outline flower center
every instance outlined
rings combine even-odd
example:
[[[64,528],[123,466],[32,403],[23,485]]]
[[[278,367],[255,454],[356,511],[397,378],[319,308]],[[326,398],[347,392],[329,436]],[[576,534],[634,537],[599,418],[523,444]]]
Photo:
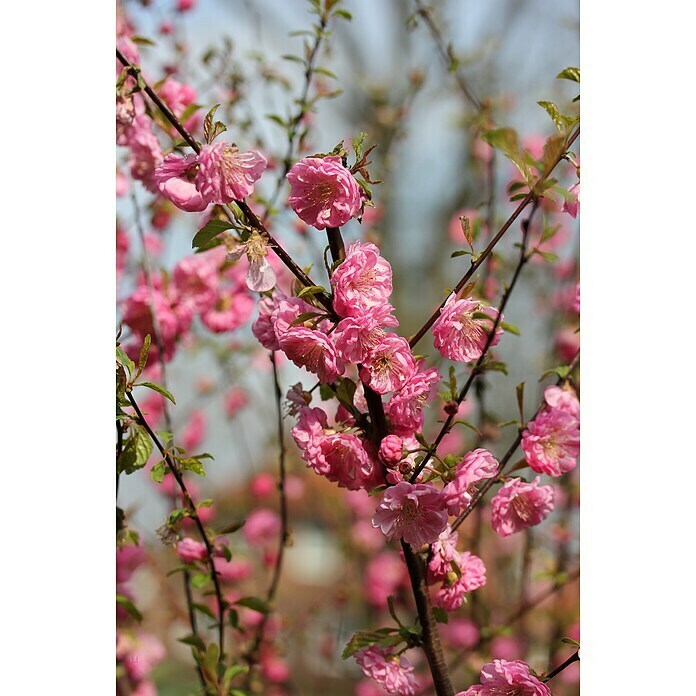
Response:
[[[407,499],[404,503],[401,509],[399,516],[399,520],[401,524],[408,524],[414,521],[418,515],[418,507],[416,502],[411,499]]]
[[[525,522],[527,522],[531,519],[533,512],[533,508],[527,496],[523,495],[519,495],[512,499],[512,506],[519,518]]]

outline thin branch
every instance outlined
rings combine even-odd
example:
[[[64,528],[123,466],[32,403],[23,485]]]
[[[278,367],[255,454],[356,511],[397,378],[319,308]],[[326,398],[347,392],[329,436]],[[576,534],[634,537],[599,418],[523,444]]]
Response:
[[[167,463],[181,491],[185,506],[189,515],[194,521],[206,549],[206,557],[210,570],[218,606],[218,615],[219,619],[218,634],[220,660],[224,654],[224,614],[225,604],[217,572],[213,561],[214,553],[213,546],[199,517],[194,502],[189,493],[182,475],[174,459],[164,447],[161,442],[148,423],[133,396],[131,392],[127,392],[127,397],[134,409],[141,425],[145,428],[153,442]]]
[[[542,682],[547,682],[557,675],[569,666],[575,662],[580,660],[579,651],[578,649],[576,652],[550,673],[543,678]]]
[[[270,356],[273,370],[274,388],[277,410],[277,428],[279,447],[279,479],[278,484],[280,507],[281,526],[277,553],[271,581],[266,596],[266,604],[270,607],[274,602],[277,592],[281,575],[285,547],[289,538],[287,499],[285,488],[286,474],[285,462],[286,452],[284,441],[284,434],[282,404],[282,396],[277,365],[275,357],[275,352],[271,351]],[[258,655],[264,636],[270,612],[265,613],[257,629],[253,645],[246,655],[250,668],[247,679],[247,687],[252,677],[253,666],[258,662]]]
[[[481,355],[472,369],[466,382],[460,391],[456,401],[457,405],[461,404],[466,397],[476,377],[481,373],[489,351],[491,347],[508,301],[514,289],[522,269],[528,261],[531,255],[527,253],[527,247],[529,228],[532,219],[538,207],[538,198],[529,217],[522,225],[523,237],[518,262],[509,286],[504,293],[497,309],[497,315],[488,336]],[[410,479],[413,484],[418,476],[428,463],[433,455],[437,453],[437,449],[451,428],[456,416],[456,411],[449,414],[433,444],[421,462],[414,471]]]
[[[246,218],[250,225],[259,231],[267,240],[270,246],[285,265],[298,279],[305,287],[316,285],[307,274],[297,265],[286,251],[273,237],[244,200],[234,201]],[[201,150],[200,146],[186,128],[148,84],[143,80],[139,67],[130,63],[117,48],[116,54],[119,61],[135,75],[139,75],[141,83],[145,92],[193,150],[199,155]],[[333,313],[332,303],[329,297],[321,294],[315,296],[329,312]],[[234,217],[233,213],[227,208],[222,208],[228,220],[232,221]]]
[[[451,294],[456,294],[461,291],[476,271],[488,257],[507,231],[529,203],[538,198],[537,192],[539,188],[548,178],[560,161],[564,158],[567,151],[580,134],[579,126],[573,133],[560,153],[555,157],[544,173],[534,184],[529,192],[501,228],[491,240],[487,247],[472,261],[469,269],[457,284]],[[412,349],[423,337],[436,321],[447,300],[446,297],[417,333],[413,335],[408,342]]]
[[[305,79],[302,94],[298,102],[299,108],[289,125],[288,132],[288,145],[281,172],[277,179],[276,186],[268,202],[262,218],[263,222],[267,221],[269,214],[276,202],[284,183],[285,178],[291,167],[299,125],[307,109],[307,103],[316,61],[322,41],[325,37],[325,31],[328,21],[327,13],[323,11],[315,40],[308,59],[305,74]]]
[[[496,476],[487,480],[474,496],[471,503],[467,509],[462,512],[452,525],[452,531],[456,530],[472,512],[475,507],[479,504],[489,489],[498,481],[499,477],[503,475],[505,467],[521,443],[523,429],[520,429],[515,439],[503,457],[499,462],[499,467]],[[557,385],[562,384],[572,372],[578,364],[580,356],[580,350],[568,366],[567,376],[557,380]],[[535,418],[544,407],[544,403],[543,399],[531,420]]]

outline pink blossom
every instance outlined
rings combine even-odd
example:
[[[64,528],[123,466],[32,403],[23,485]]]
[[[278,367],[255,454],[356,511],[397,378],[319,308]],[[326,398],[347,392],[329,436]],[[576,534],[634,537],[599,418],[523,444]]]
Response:
[[[156,335],[153,324],[153,311],[156,318],[160,336],[163,346],[164,360],[170,360],[175,350],[175,342],[179,329],[179,321],[168,298],[158,289],[153,287],[152,291],[145,285],[140,285],[130,297],[125,301],[123,309],[123,323],[127,325],[139,339],[138,351],[145,336],[149,334],[152,340],[150,351],[150,360],[154,360],[157,356]]]
[[[279,293],[274,296],[274,303],[271,318],[272,327],[278,341],[280,340],[300,314],[314,312],[317,310],[299,297],[287,297]]]
[[[195,7],[197,0],[177,0],[177,7],[176,5],[178,11],[183,13],[184,12],[189,11]]]
[[[569,362],[574,358],[578,351],[580,346],[580,334],[572,327],[563,327],[557,332],[555,339],[555,348],[560,358],[565,362]]]
[[[392,327],[398,325],[398,320],[390,313],[394,310],[390,304],[386,304],[359,315],[342,319],[337,325],[331,336],[339,355],[344,361],[357,364],[366,360],[372,350],[376,348],[386,335],[384,327],[388,326]]]
[[[196,90],[190,85],[180,83],[173,78],[169,77],[159,89],[159,95],[176,116],[180,118],[187,107],[196,101]]]
[[[578,282],[576,286],[575,297],[572,306],[573,311],[580,313],[580,283]]]
[[[213,562],[216,572],[222,581],[228,583],[239,583],[252,577],[254,570],[251,564],[247,560],[233,559],[228,561],[223,557],[213,557]]]
[[[525,528],[536,525],[543,521],[554,508],[554,488],[549,485],[539,485],[540,478],[536,477],[532,482],[525,482],[518,478],[509,479],[499,490],[491,503],[491,523],[494,530],[502,537],[506,537]]]
[[[563,388],[553,385],[545,388],[544,397],[545,401],[548,407],[552,409],[559,409],[577,418],[580,418],[580,404],[575,392],[571,387]]]
[[[529,423],[522,435],[521,445],[528,465],[537,473],[545,473],[551,476],[560,476],[576,467],[580,447],[578,415],[566,409],[580,408],[575,397],[569,395],[570,404],[559,408],[545,408]],[[566,399],[554,392],[551,400]]]
[[[279,340],[279,346],[293,363],[299,367],[303,367],[317,376],[322,383],[333,383],[338,377],[344,373],[344,364],[338,356],[335,347],[326,334],[320,331],[307,328],[303,326],[296,326],[287,330]]]
[[[138,631],[134,633],[122,631],[117,631],[116,657],[124,665],[130,679],[136,682],[140,682],[147,677],[157,663],[165,657],[165,649],[161,642],[153,635]]]
[[[370,560],[366,567],[363,586],[366,598],[371,605],[377,608],[387,609],[387,598],[391,595],[396,595],[399,591],[410,587],[407,569],[404,563],[397,553],[390,551],[383,551]],[[380,535],[382,547],[384,544],[384,537],[376,530]]]
[[[500,696],[504,694],[515,694],[515,696],[552,696],[550,689],[531,674],[529,665],[520,660],[508,661],[495,659],[492,663],[485,664],[481,670],[480,679],[480,685],[473,686],[463,692],[461,696],[473,696],[477,694],[481,696]]]
[[[116,548],[116,580],[117,586],[128,581],[133,573],[145,560],[146,555],[144,550],[141,546],[128,545]]]
[[[278,513],[268,508],[260,508],[253,511],[247,516],[242,532],[245,538],[250,545],[254,546],[269,542],[273,542],[277,541],[281,528],[281,521]]]
[[[247,322],[253,312],[254,300],[247,292],[226,288],[220,291],[216,303],[210,308],[201,314],[201,321],[206,327],[215,333],[221,333],[235,330]]]
[[[264,675],[269,681],[280,683],[288,680],[290,676],[290,669],[288,663],[284,660],[276,655],[264,655],[261,659],[261,668]]]
[[[569,198],[564,201],[562,208],[563,212],[567,212],[571,217],[576,218],[579,212],[580,204],[580,181],[568,188]]]
[[[384,651],[376,646],[371,646],[362,650],[355,655],[355,659],[365,675],[373,679],[390,694],[397,694],[401,696],[413,696],[418,685],[415,678],[414,669],[405,657],[391,655],[389,651]]]
[[[224,404],[227,417],[231,418],[235,416],[237,412],[246,406],[249,400],[248,393],[242,388],[234,385],[227,393],[224,398]]]
[[[450,617],[448,623],[439,625],[442,639],[455,648],[470,649],[477,645],[480,635],[479,630],[475,622],[467,618],[458,618]]]
[[[392,291],[392,270],[390,264],[380,256],[379,249],[372,243],[354,242],[347,247],[345,260],[340,264],[331,277],[331,282],[334,292],[334,309],[341,317],[360,316],[370,310],[387,304]]]
[[[486,569],[482,560],[469,552],[459,553],[455,551],[454,556],[450,564],[459,567],[459,574],[453,570],[448,571],[444,578],[444,582],[433,598],[434,604],[448,611],[453,611],[462,607],[466,594],[486,585]]]
[[[251,482],[251,486],[250,486],[252,495],[257,498],[266,498],[273,494],[277,488],[276,479],[270,472],[264,472],[254,477]]]
[[[243,199],[253,193],[255,183],[261,176],[267,165],[266,158],[255,149],[241,154],[237,147],[223,142],[219,142],[202,146],[198,159],[199,167],[195,180],[196,187],[209,203],[224,204]]]
[[[434,345],[444,357],[461,362],[466,362],[477,360],[482,354],[498,314],[495,308],[486,306],[472,298],[465,298],[457,300],[455,294],[451,294],[448,298],[432,328],[434,339]],[[491,347],[496,345],[503,330],[499,325],[491,342]],[[491,319],[475,318],[474,314],[484,314]]]
[[[447,525],[447,515],[442,498],[438,490],[431,484],[413,484],[403,481],[386,490],[373,518],[373,525],[380,528],[388,540],[399,538],[417,548],[424,544],[434,542]]]
[[[432,544],[432,552],[428,567],[429,571],[429,577],[433,582],[446,576],[452,569],[451,563],[457,558],[458,554],[456,546],[458,539],[458,533],[453,531],[448,523],[445,529],[439,536],[437,540]]]
[[[338,433],[328,428],[327,416],[320,408],[300,408],[300,418],[297,425],[292,430],[292,434],[298,446],[302,451],[302,457],[309,467],[313,468],[316,472],[343,487],[353,490],[360,488],[371,488],[378,483],[375,463],[366,451],[364,442],[351,433]]]
[[[416,364],[407,340],[393,334],[389,334],[372,350],[364,361],[360,376],[363,382],[367,383],[376,393],[383,394],[403,388],[416,373]]]
[[[173,284],[177,294],[179,307],[188,309],[192,313],[205,312],[213,307],[217,299],[219,288],[219,279],[216,268],[211,257],[206,254],[196,254],[181,260],[175,267],[172,274]]]
[[[152,131],[150,119],[144,115],[136,116],[127,133],[127,144],[130,149],[129,167],[133,178],[141,181],[148,191],[154,193],[158,191],[154,174],[155,170],[163,160],[163,154],[158,140]]]
[[[204,439],[206,430],[206,417],[204,412],[200,410],[193,410],[190,415],[187,423],[181,434],[181,443],[185,450],[190,451],[197,449]]]
[[[117,168],[116,177],[116,197],[123,197],[127,194],[129,186],[128,180],[125,174]]]
[[[292,208],[302,221],[321,230],[327,227],[340,227],[358,214],[361,209],[363,201],[360,187],[348,169],[344,167],[340,156],[328,156],[323,158],[310,157],[302,159],[293,166],[287,175],[291,187],[289,201]]]
[[[186,537],[177,543],[177,553],[180,559],[185,563],[193,563],[204,560],[207,556],[207,551],[204,544],[196,541],[190,537]]]
[[[434,367],[425,368],[425,361],[419,361],[418,370],[399,391],[392,395],[387,407],[387,412],[391,425],[392,431],[403,437],[412,436],[414,432],[420,431],[423,425],[424,419],[422,411],[430,397],[433,387],[442,377]]]
[[[499,467],[499,463],[488,450],[480,448],[467,453],[462,461],[457,465],[455,478],[444,487],[442,493],[449,515],[458,515],[462,508],[467,508],[471,501],[471,494],[470,489],[472,485],[482,480],[491,478],[497,474]]]
[[[155,170],[153,175],[159,191],[162,195],[179,208],[188,212],[199,212],[205,210],[209,202],[203,198],[193,182],[198,156],[194,154],[183,157],[173,153],[166,156],[162,162]]]
[[[265,348],[269,350],[278,350],[279,346],[271,317],[276,307],[276,302],[272,299],[266,296],[261,296],[258,303],[259,316],[252,324],[251,330],[253,334],[262,345]]]
[[[514,660],[524,655],[525,649],[523,641],[516,637],[508,635],[495,636],[491,642],[490,649],[490,655],[496,655],[499,659],[506,660]]]
[[[249,263],[246,279],[246,284],[248,288],[256,292],[264,292],[274,288],[277,280],[276,274],[268,258],[269,249],[268,242],[257,231],[253,231],[245,242],[228,244],[227,261],[235,261],[245,254]]]
[[[401,461],[403,454],[403,444],[401,438],[396,435],[388,435],[380,442],[379,453],[379,457],[388,467],[395,467]]]

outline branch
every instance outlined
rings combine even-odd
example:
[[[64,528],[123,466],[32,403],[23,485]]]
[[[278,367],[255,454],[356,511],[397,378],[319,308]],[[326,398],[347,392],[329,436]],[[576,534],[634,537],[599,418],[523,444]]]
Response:
[[[142,426],[145,428],[153,442],[167,463],[181,491],[183,499],[189,515],[193,519],[205,546],[207,554],[206,559],[210,569],[218,605],[218,611],[219,623],[218,627],[219,653],[221,661],[224,654],[224,613],[225,605],[219,580],[213,561],[213,547],[202,523],[197,513],[196,507],[187,489],[182,475],[175,461],[164,447],[145,419],[131,392],[127,392],[127,397],[134,409]]]
[[[558,164],[564,158],[567,151],[580,134],[579,126],[570,137],[564,148],[553,160],[545,172],[534,184],[529,192],[483,251],[472,261],[469,269],[457,284],[452,292],[455,294],[460,292],[476,271],[488,257],[510,227],[530,202],[537,198],[536,192],[540,185],[544,183]],[[410,339],[409,344],[412,348],[421,340],[437,319],[446,302],[446,297],[418,332]]]
[[[508,301],[514,289],[522,269],[531,257],[527,252],[528,232],[531,221],[538,207],[538,198],[529,217],[522,225],[523,239],[518,262],[509,286],[504,293],[497,309],[497,315],[481,355],[457,397],[457,405],[461,404],[466,397],[475,379],[481,372],[489,350],[495,337],[496,331],[502,320],[502,316]],[[451,428],[456,416],[456,411],[449,414],[432,446],[413,473],[410,480],[412,484],[431,459],[432,455],[437,453],[437,449]]]
[[[267,240],[270,246],[285,265],[302,284],[307,287],[316,285],[309,276],[297,265],[286,251],[273,237],[244,200],[234,202],[243,213],[250,225],[260,232]],[[145,81],[140,73],[140,68],[130,63],[117,48],[116,51],[117,58],[132,74],[139,76],[139,80],[145,92],[193,150],[199,155],[202,148],[180,121]],[[323,295],[315,296],[329,312],[333,313],[331,299]],[[232,221],[234,217],[232,212],[227,208],[222,207],[228,220]]]
[[[285,486],[286,474],[285,465],[286,447],[285,449],[282,407],[282,396],[275,354],[272,350],[270,355],[273,371],[274,387],[277,409],[277,427],[279,446],[279,478],[278,487],[280,499],[280,507],[281,527],[277,554],[271,581],[266,596],[266,603],[269,607],[274,601],[280,581],[284,552],[289,536],[287,501]],[[251,683],[253,666],[258,662],[258,653],[263,640],[270,613],[268,611],[263,617],[258,627],[252,648],[247,652],[246,657],[250,667],[247,678],[247,687]]]
[[[575,662],[580,660],[579,651],[578,650],[559,666],[550,673],[543,678],[542,682],[547,682]]]
[[[498,480],[504,473],[504,469],[521,442],[523,429],[521,427],[517,436],[499,463],[499,467],[496,476],[487,480],[475,495],[469,507],[461,513],[452,525],[452,531],[456,530],[471,513],[475,507],[479,504],[487,492]],[[566,377],[557,379],[556,385],[562,384],[568,377],[579,363],[580,351],[579,351],[569,365]],[[534,415],[530,420],[534,419],[544,407],[545,402],[542,400]]]

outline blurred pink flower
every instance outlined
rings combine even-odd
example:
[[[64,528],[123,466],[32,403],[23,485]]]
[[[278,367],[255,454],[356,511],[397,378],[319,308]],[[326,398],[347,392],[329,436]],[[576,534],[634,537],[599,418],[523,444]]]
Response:
[[[277,542],[281,527],[281,523],[280,516],[275,511],[268,508],[259,508],[254,510],[247,516],[246,521],[242,529],[242,533],[249,544],[255,546],[270,542]]]
[[[179,558],[185,563],[193,563],[197,561],[201,561],[205,559],[207,555],[207,551],[204,544],[189,537],[186,537],[178,542],[176,548]]]

